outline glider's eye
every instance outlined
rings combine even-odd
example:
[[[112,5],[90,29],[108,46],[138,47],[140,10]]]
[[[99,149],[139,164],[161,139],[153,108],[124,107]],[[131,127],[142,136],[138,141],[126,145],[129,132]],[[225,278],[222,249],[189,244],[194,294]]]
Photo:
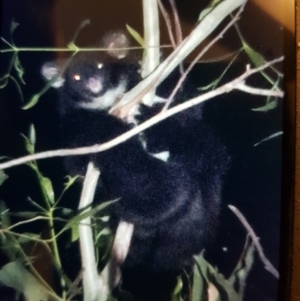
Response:
[[[79,74],[75,74],[73,77],[75,81],[79,81],[81,78]]]

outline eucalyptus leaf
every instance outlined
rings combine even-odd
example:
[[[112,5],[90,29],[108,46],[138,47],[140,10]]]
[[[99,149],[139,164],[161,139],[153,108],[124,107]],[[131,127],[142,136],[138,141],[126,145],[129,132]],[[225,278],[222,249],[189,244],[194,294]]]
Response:
[[[26,110],[31,108],[37,104],[41,96],[41,93],[36,93],[38,94],[33,95],[29,101],[23,106],[22,107],[23,110]]]
[[[208,285],[206,280],[205,279],[202,275],[201,270],[199,264],[195,264],[194,267],[193,274],[193,278],[192,297],[191,301],[201,301],[205,300],[207,293],[206,294]],[[196,259],[197,261],[200,259]],[[195,257],[198,258],[198,257],[199,256]]]
[[[28,196],[27,200],[29,203],[38,209],[42,212],[45,212],[45,209],[36,202],[34,201],[29,197]]]
[[[277,98],[273,100],[266,103],[264,106],[256,108],[251,109],[252,111],[259,112],[266,112],[274,109],[277,108],[278,104],[278,100]]]
[[[12,21],[10,29],[10,32],[11,36],[12,36],[14,32],[19,25],[20,24],[14,21],[13,19]]]
[[[130,26],[126,24],[126,27],[131,36],[136,40],[139,45],[145,49],[145,42],[141,35],[134,29]]]
[[[228,280],[231,284],[233,286],[238,288],[238,295],[239,293],[240,300],[243,300],[244,291],[246,286],[246,280],[252,268],[254,261],[255,246],[252,240],[248,235],[247,237],[244,249],[236,266],[234,270]]]
[[[112,234],[111,229],[107,227],[103,228],[98,234],[97,232],[96,241],[98,240],[103,236],[107,236]]]
[[[75,52],[76,52],[80,49],[74,44],[76,43],[72,42],[68,44],[67,47],[69,49],[74,51]]]
[[[0,187],[4,182],[4,181],[8,179],[10,177],[2,170],[0,170]]]
[[[26,150],[29,154],[33,154],[34,152],[34,146],[30,141],[28,137],[23,134],[21,134],[21,136],[24,140],[25,144],[25,148]]]
[[[200,255],[194,257],[196,262],[197,267],[200,275],[200,279],[205,284],[197,284],[194,280],[193,287],[193,291],[195,285],[201,286],[197,290],[197,294],[193,292],[193,296],[197,297],[199,293],[204,293],[203,289],[206,290],[206,296],[212,298],[213,301],[242,301],[232,285],[227,279],[215,269]],[[201,300],[201,301],[206,299],[194,299],[191,301]]]
[[[266,62],[266,61],[262,55],[256,51],[243,39],[242,40],[243,48],[253,63],[255,67],[259,67],[265,64]],[[261,74],[272,84],[274,84],[274,80],[264,71],[261,71]],[[273,67],[272,69],[274,70]]]
[[[259,67],[266,63],[266,62],[262,55],[256,51],[244,40],[242,40],[243,47],[245,51],[255,66],[255,67]]]
[[[94,208],[84,212],[84,213],[79,214],[71,219],[65,226],[62,231],[64,231],[68,229],[73,227],[74,225],[77,226],[83,220],[87,218],[92,216],[98,212],[99,212],[116,201],[116,200],[112,201],[108,201],[101,204]]]
[[[8,79],[9,75],[7,74],[5,75],[4,76],[0,78],[0,89],[2,89],[6,87],[8,82]]]
[[[56,204],[58,204],[61,199],[65,193],[76,181],[80,176],[78,174],[77,176],[71,177],[72,176],[67,176],[66,179],[67,180],[65,184],[64,182],[64,188],[59,197],[57,200]]]
[[[42,176],[40,178],[41,184],[47,196],[47,198],[52,205],[55,203],[55,197],[53,188],[51,180],[49,178]]]
[[[10,226],[11,225],[10,220],[9,214],[9,210],[4,202],[0,200],[0,214],[1,228],[6,228]],[[1,234],[0,236],[1,238]]]
[[[29,130],[29,134],[28,137],[29,135],[29,140],[32,145],[35,145],[36,141],[36,136],[35,129],[33,124],[30,124]]]
[[[77,224],[74,224],[71,228],[71,242],[75,242],[78,241],[79,237],[79,228]]]
[[[28,271],[24,268],[22,264],[18,262],[10,262],[2,267],[0,271],[0,282],[1,284],[14,289],[20,293],[22,293],[27,301],[42,301],[40,300],[47,301],[54,300],[54,298],[50,297],[49,293],[45,287]],[[56,300],[59,300],[59,297],[57,297]]]
[[[41,239],[40,235],[34,233],[26,232],[21,234],[23,235],[19,237],[18,240],[19,243],[22,244],[30,242],[39,240]]]
[[[213,7],[208,7],[210,8],[206,8],[203,10],[201,12],[198,19],[199,22],[203,20],[205,16],[207,16],[213,9]]]
[[[222,0],[212,0],[208,7],[201,11],[200,16],[199,14],[198,22],[202,21],[218,4],[222,2]]]
[[[23,68],[19,59],[19,57],[20,56],[16,55],[14,61],[14,63],[13,64],[16,71],[20,80],[24,85],[25,83],[25,82],[23,78],[24,72],[24,68]]]
[[[183,286],[183,282],[181,277],[179,275],[177,278],[177,282],[175,287],[172,293],[172,301],[180,301],[181,299],[180,293],[181,293]]]
[[[13,212],[9,215],[14,216],[15,216],[25,219],[30,219],[35,217],[40,213],[36,212],[28,211],[23,211],[21,212]]]

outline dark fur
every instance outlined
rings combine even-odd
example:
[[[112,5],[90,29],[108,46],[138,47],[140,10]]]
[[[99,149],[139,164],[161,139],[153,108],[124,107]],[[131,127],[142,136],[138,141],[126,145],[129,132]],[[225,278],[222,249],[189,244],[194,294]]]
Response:
[[[218,220],[222,179],[228,161],[225,149],[210,129],[202,123],[201,118],[195,118],[192,113],[183,112],[145,132],[147,143],[155,150],[170,150],[170,157],[167,163],[153,157],[142,145],[138,135],[104,152],[76,158],[72,157],[67,158],[69,168],[74,172],[82,174],[88,161],[92,160],[101,171],[101,179],[110,199],[121,198],[112,207],[114,217],[133,223],[135,227],[129,254],[123,266],[130,267],[141,267],[154,271],[178,270],[191,264],[193,255],[201,251],[211,236]],[[108,113],[108,108],[92,109],[81,107],[80,103],[89,103],[95,95],[84,85],[92,77],[99,77],[103,86],[100,96],[127,80],[126,91],[136,83],[138,76],[137,67],[102,53],[100,57],[105,64],[100,70],[94,69],[97,56],[89,55],[75,58],[63,74],[64,84],[60,89],[60,102],[59,107],[63,148],[71,148],[104,143],[129,130],[131,126]],[[82,80],[74,82],[73,74],[80,74]]]

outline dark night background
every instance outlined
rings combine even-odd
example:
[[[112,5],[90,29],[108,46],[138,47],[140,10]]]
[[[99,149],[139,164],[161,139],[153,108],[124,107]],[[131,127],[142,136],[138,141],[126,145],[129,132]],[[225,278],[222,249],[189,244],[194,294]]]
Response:
[[[279,259],[279,242],[282,193],[281,186],[282,176],[282,136],[277,137],[254,147],[254,144],[275,133],[282,130],[282,105],[280,100],[277,108],[265,113],[250,110],[265,105],[264,97],[256,97],[240,92],[234,92],[208,101],[202,117],[214,127],[228,148],[231,159],[231,167],[226,177],[223,195],[223,210],[218,234],[215,243],[206,250],[206,257],[226,276],[230,275],[242,251],[246,235],[245,229],[231,211],[227,208],[228,204],[235,205],[246,217],[258,236],[269,260],[277,267]],[[109,2],[106,7],[98,7],[95,1],[85,1],[83,8],[75,1],[3,0],[2,31],[1,35],[9,40],[9,28],[13,19],[20,24],[13,35],[15,44],[20,47],[38,47],[65,46],[70,40],[81,22],[87,18],[91,18],[91,25],[83,29],[77,40],[79,46],[87,46],[98,41],[105,32],[112,28],[122,28],[126,23],[141,32],[142,12],[138,1],[127,1],[127,10],[135,13],[127,13],[120,8],[116,9]],[[56,95],[55,91],[49,91],[34,108],[25,111],[20,108],[23,104],[13,82],[9,81],[8,86],[0,91],[0,156],[6,155],[16,157],[24,155],[24,147],[19,133],[27,134],[29,124],[34,123],[37,134],[37,151],[57,148],[57,125],[55,121],[55,107]],[[36,189],[35,178],[30,176],[26,167],[18,167],[7,171],[9,178],[0,189],[1,198],[14,210],[26,210],[26,196],[38,197],[39,193]],[[246,32],[251,30],[261,37],[260,41],[272,37],[274,41],[266,46],[262,45],[249,35],[250,44],[264,55],[267,60],[275,58],[283,52],[281,25],[266,16],[254,6],[249,6],[249,12],[256,12],[257,23],[265,22],[268,27],[252,24],[248,26],[242,16],[242,22]],[[24,79],[27,85],[21,85],[25,101],[45,86],[40,74],[41,64],[55,58],[56,54],[47,52],[22,52],[19,57],[25,70]],[[265,270],[261,261],[257,258],[247,283],[246,300],[266,301],[277,300],[277,282],[272,275]],[[200,86],[207,85],[220,74],[229,62],[199,63],[189,78]],[[210,1],[178,1],[178,8],[185,34],[196,21],[199,13]],[[40,160],[39,165],[44,174],[52,179],[57,190],[61,189],[63,181],[60,159]],[[228,52],[238,49],[239,42],[232,29],[222,40],[214,50],[218,55],[223,47]],[[225,81],[237,74],[241,74],[245,67],[245,61],[241,60],[230,69]],[[1,76],[7,70],[10,53],[5,53],[0,56]],[[252,79],[251,85],[260,86],[263,81],[262,76],[258,75]],[[165,28],[163,30],[163,40],[167,41]],[[2,49],[7,47],[2,43]],[[222,251],[223,246],[228,251]]]

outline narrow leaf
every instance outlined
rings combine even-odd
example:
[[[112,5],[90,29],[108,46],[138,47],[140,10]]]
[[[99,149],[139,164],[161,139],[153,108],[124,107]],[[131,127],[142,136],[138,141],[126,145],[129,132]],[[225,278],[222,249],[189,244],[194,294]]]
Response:
[[[261,107],[251,109],[252,111],[259,112],[266,112],[271,110],[277,108],[278,104],[278,102],[277,98],[273,100],[266,103],[267,104]]]
[[[18,55],[16,55],[14,61],[14,67],[17,73],[20,80],[24,85],[25,83],[23,78],[24,72],[24,68],[23,68],[19,59]]]
[[[41,184],[46,194],[49,201],[52,205],[54,204],[55,200],[54,192],[51,180],[49,178],[41,176]]]
[[[8,179],[10,177],[2,170],[0,170],[0,187],[4,182],[4,181]]]
[[[10,29],[10,35],[12,36],[14,32],[19,25],[19,23],[18,23],[13,20],[12,21]]]
[[[53,298],[50,298],[49,293],[45,287],[28,271],[18,262],[10,262],[4,266],[0,271],[0,284],[13,288],[24,295],[25,299],[29,301],[42,301],[53,300]],[[59,298],[57,296],[57,301]]]
[[[145,42],[141,35],[134,29],[128,25],[126,23],[126,27],[131,36],[134,38],[141,47],[145,48]]]
[[[39,100],[40,96],[41,98],[41,93],[36,93],[38,94],[33,95],[29,101],[23,106],[22,105],[22,109],[26,110],[31,108],[37,104]]]

